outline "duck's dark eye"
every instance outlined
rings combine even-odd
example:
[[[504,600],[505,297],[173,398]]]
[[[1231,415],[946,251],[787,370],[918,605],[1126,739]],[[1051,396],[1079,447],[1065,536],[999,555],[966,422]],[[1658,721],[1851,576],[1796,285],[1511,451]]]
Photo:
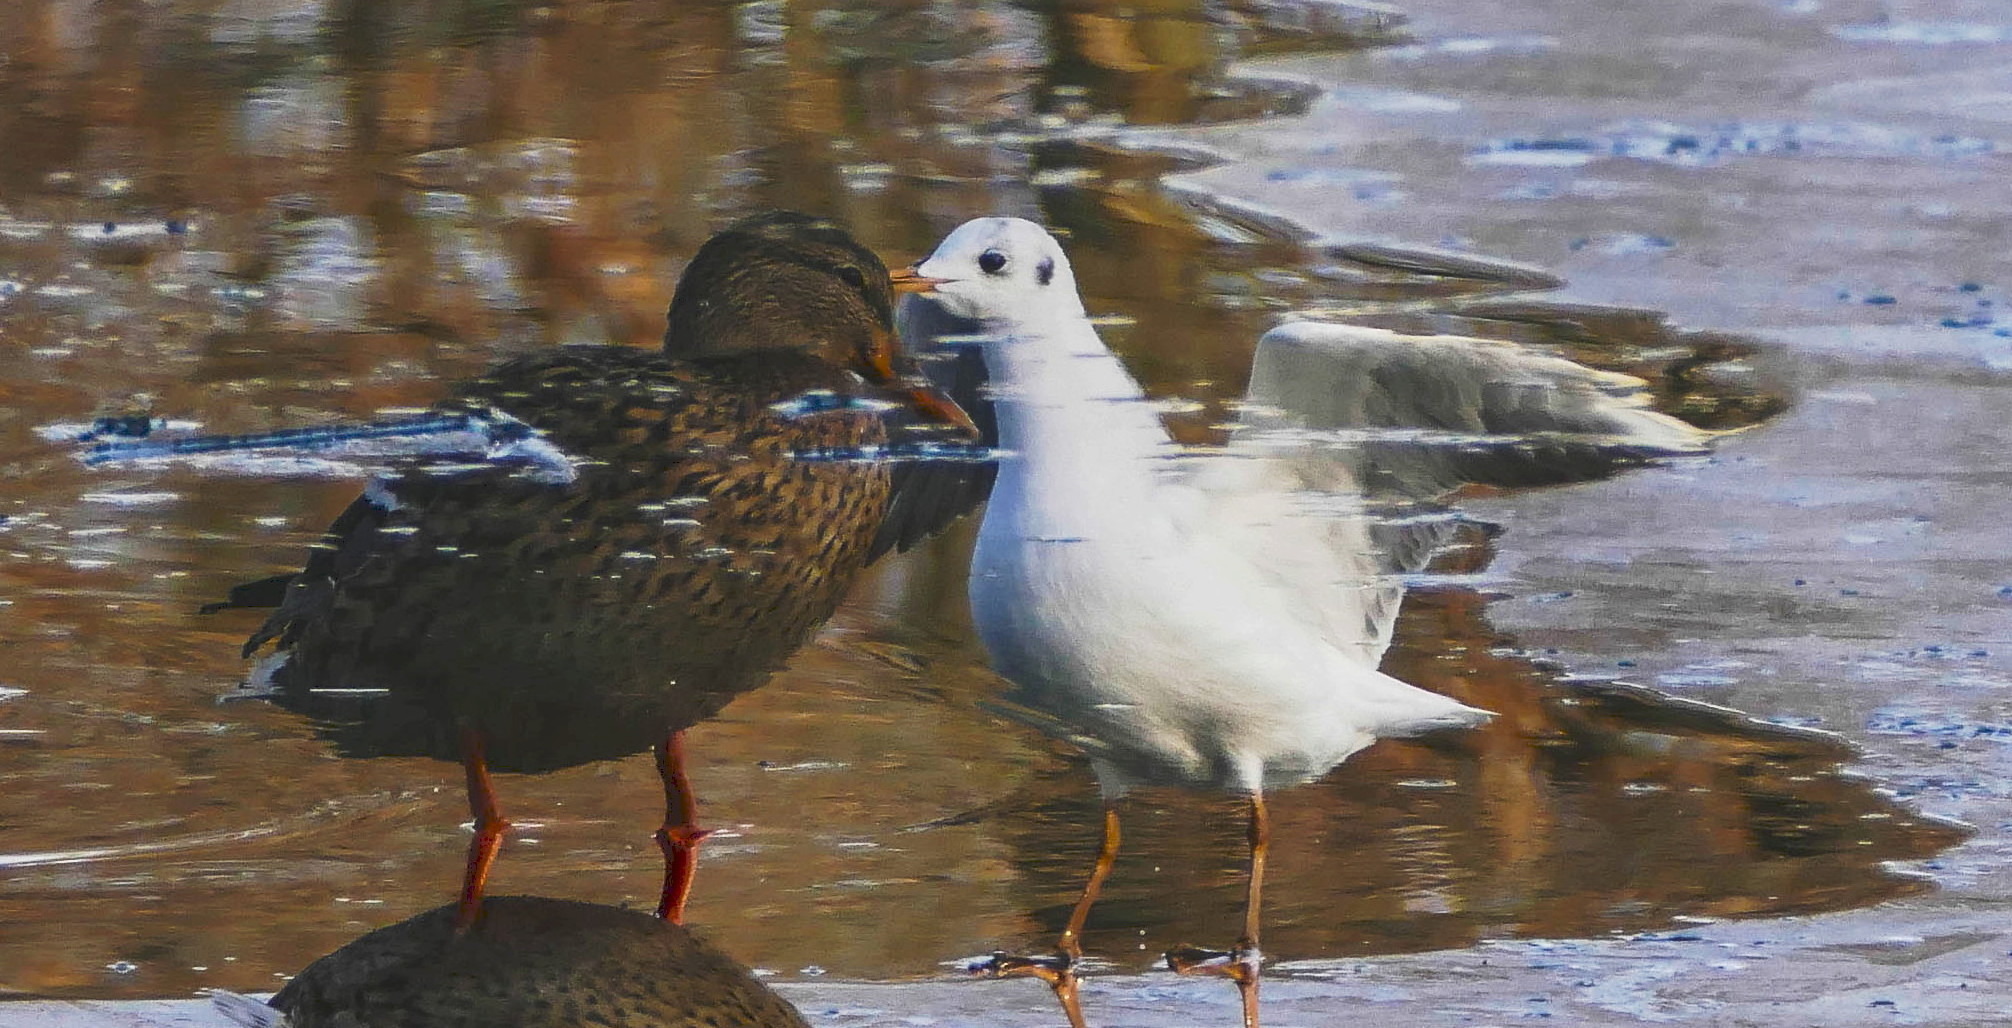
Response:
[[[995,250],[987,250],[980,254],[977,260],[978,265],[982,271],[988,274],[998,274],[1004,269],[1008,262],[1007,256],[1002,252]]]
[[[858,268],[845,264],[837,269],[838,276],[854,289],[864,291],[866,284],[865,276]]]

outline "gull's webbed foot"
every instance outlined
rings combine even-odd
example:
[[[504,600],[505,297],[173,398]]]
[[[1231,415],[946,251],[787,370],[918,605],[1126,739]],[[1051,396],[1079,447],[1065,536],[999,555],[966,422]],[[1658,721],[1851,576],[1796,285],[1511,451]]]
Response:
[[[1085,1028],[1079,1001],[1080,980],[1074,971],[1079,959],[1066,953],[1039,956],[1015,955],[997,952],[987,959],[969,964],[966,969],[975,975],[996,979],[1019,977],[1035,977],[1047,983],[1058,999],[1072,1028]]]
[[[1119,822],[1114,805],[1107,801],[1104,807],[1102,840],[1093,870],[1058,942],[1058,953],[1036,957],[995,952],[989,959],[975,962],[966,968],[974,974],[997,979],[1015,977],[1036,977],[1047,983],[1062,1006],[1071,1028],[1086,1028],[1079,1004],[1079,979],[1074,970],[1082,960],[1081,939],[1090,910],[1114,864],[1120,840]]]
[[[1258,1028],[1258,987],[1262,956],[1253,940],[1246,938],[1229,951],[1182,947],[1166,953],[1165,958],[1170,969],[1182,975],[1209,975],[1229,978],[1236,984],[1240,994],[1243,1028]]]
[[[968,964],[966,970],[977,976],[995,979],[1018,977],[1036,977],[1052,985],[1066,977],[1073,978],[1074,959],[1065,954],[1057,954],[1036,956],[1008,954],[996,951],[990,958]]]
[[[1257,980],[1263,956],[1255,947],[1241,942],[1236,948],[1229,950],[1214,950],[1188,946],[1169,951],[1163,955],[1170,969],[1182,975],[1211,975],[1231,978],[1239,983]]]

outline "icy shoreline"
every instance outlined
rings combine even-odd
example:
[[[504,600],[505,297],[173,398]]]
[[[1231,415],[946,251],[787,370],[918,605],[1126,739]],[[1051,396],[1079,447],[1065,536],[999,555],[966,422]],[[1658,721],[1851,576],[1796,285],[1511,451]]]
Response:
[[[1382,1024],[1423,1026],[1497,1024],[1532,1018],[1565,1024],[1882,1025],[1965,1026],[2004,1023],[2006,946],[1998,920],[1990,914],[1922,908],[1908,919],[1913,935],[1895,935],[1892,914],[1880,909],[1814,917],[1713,924],[1637,937],[1600,940],[1504,940],[1468,950],[1287,964],[1265,982],[1266,1024],[1318,1026],[1366,1013]],[[908,983],[782,983],[777,988],[821,1028],[900,1028],[911,1026],[1030,1028],[1055,1022],[1045,990],[1032,983],[943,980]],[[1161,974],[1091,977],[1085,987],[1086,1015],[1096,1024],[1159,1028],[1235,1021],[1234,993],[1221,984]],[[0,1018],[12,1028],[216,1028],[228,1024],[202,1000],[31,1002],[0,1004]]]

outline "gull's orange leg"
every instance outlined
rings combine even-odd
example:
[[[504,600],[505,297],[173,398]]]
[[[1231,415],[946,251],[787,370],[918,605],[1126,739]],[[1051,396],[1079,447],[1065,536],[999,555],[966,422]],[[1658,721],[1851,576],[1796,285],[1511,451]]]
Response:
[[[1184,947],[1165,955],[1172,970],[1182,974],[1213,974],[1231,978],[1237,985],[1242,998],[1243,1028],[1259,1028],[1258,1015],[1259,974],[1262,960],[1259,944],[1262,883],[1269,840],[1269,818],[1262,794],[1254,791],[1250,798],[1250,820],[1248,834],[1250,861],[1244,931],[1235,948],[1226,952]]]
[[[1085,1028],[1079,1001],[1079,980],[1073,968],[1082,958],[1081,936],[1089,914],[1114,863],[1120,842],[1119,822],[1115,806],[1107,801],[1104,806],[1102,840],[1093,870],[1058,942],[1059,956],[1029,957],[996,953],[988,960],[973,966],[972,971],[995,978],[1033,976],[1047,982],[1061,1003],[1072,1028]]]
[[[681,925],[694,878],[698,846],[711,832],[696,826],[696,801],[684,767],[683,730],[671,732],[655,749],[656,764],[665,789],[665,822],[654,836],[665,857],[665,876],[657,917]]]
[[[479,729],[464,724],[460,731],[460,745],[474,835],[470,842],[463,884],[455,921],[456,933],[467,932],[480,916],[487,876],[496,858],[509,823],[500,814],[484,755],[484,741]]]

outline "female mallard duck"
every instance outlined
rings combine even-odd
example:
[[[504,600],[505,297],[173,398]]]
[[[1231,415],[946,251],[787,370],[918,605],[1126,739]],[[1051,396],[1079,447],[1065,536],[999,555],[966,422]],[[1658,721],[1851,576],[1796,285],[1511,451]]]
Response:
[[[766,680],[833,610],[873,555],[947,514],[901,498],[888,462],[817,456],[873,454],[902,436],[892,412],[969,429],[961,410],[916,376],[899,374],[890,313],[897,284],[880,260],[831,222],[783,212],[754,218],[714,236],[696,253],[673,296],[663,351],[572,345],[507,362],[459,388],[435,412],[525,427],[542,459],[518,468],[495,462],[412,468],[377,480],[335,521],[300,573],[240,587],[226,606],[278,606],[244,646],[248,659],[270,643],[251,680],[283,707],[313,716],[346,756],[421,755],[463,762],[474,829],[458,917],[464,929],[477,917],[485,877],[507,826],[496,806],[488,771],[537,772],[656,748],[668,806],[658,839],[667,859],[660,917],[680,919],[701,832],[681,765],[680,732]]]

